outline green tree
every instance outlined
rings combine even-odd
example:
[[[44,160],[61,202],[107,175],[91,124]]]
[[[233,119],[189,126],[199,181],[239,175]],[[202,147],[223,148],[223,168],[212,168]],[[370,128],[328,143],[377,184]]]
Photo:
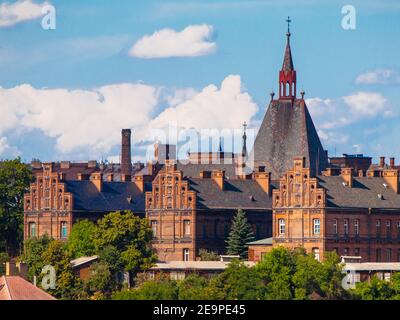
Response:
[[[356,284],[356,288],[352,292],[356,299],[369,300],[387,300],[391,299],[395,296],[395,292],[391,286],[391,283],[387,281],[378,279],[377,277],[373,277],[370,282],[361,282]]]
[[[138,288],[128,290],[124,290],[117,292],[113,294],[113,299],[116,300],[176,300],[178,297],[178,289],[176,281],[164,280],[160,281],[146,281]]]
[[[82,220],[74,224],[68,239],[67,247],[73,258],[77,258],[85,256],[90,256],[95,254],[95,247],[93,239],[97,231],[96,225],[92,222],[88,220]]]
[[[90,267],[90,274],[89,279],[86,284],[87,289],[90,293],[95,294],[98,292],[102,293],[105,297],[109,297],[111,293],[115,288],[115,278],[108,264],[104,262],[97,262]]]
[[[28,268],[28,277],[32,282],[34,276],[39,276],[45,264],[42,257],[43,253],[48,249],[49,244],[54,240],[46,234],[44,236],[36,238],[31,238],[26,240],[24,244],[24,253],[19,259],[27,264]]]
[[[58,240],[52,240],[49,244],[46,250],[42,254],[42,258],[44,265],[50,265],[55,268],[56,276],[56,289],[48,289],[48,292],[58,298],[65,299],[74,299],[82,289],[82,285],[79,279],[74,275],[70,261],[71,260],[71,256],[65,248],[65,244]]]
[[[23,238],[23,199],[24,193],[28,190],[30,182],[33,180],[32,174],[27,165],[23,164],[20,158],[12,160],[8,160],[0,162],[0,246],[3,246],[3,250],[7,252],[10,256],[14,256],[18,254],[20,249]]]
[[[206,278],[197,274],[193,273],[188,276],[183,280],[178,282],[178,300],[205,300],[210,299],[207,293],[206,287],[208,286],[208,282]]]
[[[254,237],[252,229],[250,225],[247,220],[244,210],[239,209],[234,217],[231,229],[229,236],[227,240],[227,250],[228,254],[235,255],[240,255],[241,258],[246,259],[248,254],[248,250],[247,243],[253,241]]]
[[[244,263],[234,259],[228,266],[225,271],[216,277],[211,279],[209,285],[206,289],[206,295],[212,299],[223,300],[239,300],[243,299],[248,300],[253,300],[260,299],[263,295],[264,289],[262,279],[256,269],[247,267]]]
[[[122,266],[124,270],[130,273],[130,278],[133,279],[136,273],[150,268],[156,262],[156,257],[151,247],[152,231],[147,220],[137,217],[130,211],[121,212],[117,211],[108,214],[98,222],[97,232],[94,237],[94,241],[95,247],[98,252],[103,248],[108,247],[108,251],[106,255],[109,259],[108,264],[114,263],[118,265],[111,266],[111,270]]]
[[[215,252],[204,249],[201,248],[199,251],[199,256],[202,262],[203,261],[219,261],[220,259],[219,255]]]

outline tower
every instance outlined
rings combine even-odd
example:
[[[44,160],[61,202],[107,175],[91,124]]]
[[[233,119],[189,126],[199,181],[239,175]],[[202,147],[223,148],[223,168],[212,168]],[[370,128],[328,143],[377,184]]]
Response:
[[[131,152],[131,130],[129,129],[122,129],[121,136],[122,134],[121,153],[121,162],[120,167],[122,176],[123,175],[131,175],[132,171]]]
[[[323,148],[305,102],[304,97],[304,92],[301,93],[301,98],[297,100],[296,93],[296,71],[293,64],[290,42],[291,35],[289,25],[291,21],[288,17],[288,29],[286,35],[286,45],[282,67],[279,73],[279,92],[278,99],[274,99],[274,94],[271,92],[271,99],[267,110],[256,137],[253,149],[250,155],[255,170],[270,172],[273,180],[277,180],[288,170],[292,168],[293,160],[294,157],[301,157],[305,158],[305,166],[310,168],[311,175],[317,175],[328,166],[328,160],[327,155]]]

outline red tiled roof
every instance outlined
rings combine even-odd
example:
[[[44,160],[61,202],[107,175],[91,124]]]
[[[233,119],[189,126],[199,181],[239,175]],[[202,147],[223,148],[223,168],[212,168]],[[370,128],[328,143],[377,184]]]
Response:
[[[29,282],[18,276],[2,276],[0,279],[0,300],[56,300],[53,296],[40,289]]]

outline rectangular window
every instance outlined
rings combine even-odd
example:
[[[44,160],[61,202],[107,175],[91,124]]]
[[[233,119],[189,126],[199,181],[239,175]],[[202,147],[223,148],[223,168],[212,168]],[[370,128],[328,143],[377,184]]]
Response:
[[[386,260],[387,262],[391,262],[392,258],[392,249],[390,248],[389,247],[386,251]]]
[[[318,261],[320,261],[320,253],[319,248],[314,248],[312,249],[315,259]]]
[[[397,224],[397,237],[400,238],[400,221],[398,221]]]
[[[152,220],[151,222],[151,226],[153,234],[153,237],[157,237],[158,221],[156,220]]]
[[[61,222],[60,233],[61,238],[66,238],[67,236],[67,222]]]
[[[319,235],[320,233],[320,219],[313,219],[313,234],[315,235]]]
[[[36,235],[36,223],[32,222],[30,222],[29,225],[29,237],[35,237]]]
[[[359,233],[359,219],[355,219],[354,225],[355,231],[355,235],[357,235],[358,237]]]
[[[349,248],[344,248],[344,255],[347,256],[349,255]]]
[[[391,235],[391,220],[387,220],[386,225],[386,233],[387,237],[390,237]]]
[[[190,259],[190,250],[188,249],[183,249],[183,260],[185,261],[189,261]]]
[[[285,235],[286,230],[285,225],[285,219],[280,219],[278,220],[279,230],[279,235]]]
[[[333,221],[333,231],[334,235],[337,235],[338,233],[338,221],[339,220],[335,219]]]
[[[400,249],[397,249],[397,262],[400,262]]]
[[[381,250],[382,249],[378,248],[376,250],[376,262],[381,262]]]
[[[380,220],[376,220],[376,235],[379,236],[380,236],[381,230],[381,222]]]
[[[360,248],[355,248],[354,251],[354,255],[356,256],[360,256]]]
[[[190,236],[191,232],[191,227],[190,220],[184,220],[184,235],[186,236]]]
[[[348,219],[345,219],[344,222],[344,234],[347,236],[349,232],[348,225]]]

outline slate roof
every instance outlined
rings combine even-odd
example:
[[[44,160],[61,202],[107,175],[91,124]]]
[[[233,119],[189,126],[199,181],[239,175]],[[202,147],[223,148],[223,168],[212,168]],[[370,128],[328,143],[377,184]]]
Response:
[[[326,168],[328,164],[328,160],[323,148],[304,100],[300,99],[295,99],[292,105],[292,100],[272,100],[265,115],[256,138],[250,159],[254,159],[255,166],[265,165],[265,170],[271,172],[273,179],[279,179],[285,172],[293,167],[293,158],[297,156],[302,156],[306,158],[306,167],[310,167],[312,176],[319,173]]]
[[[232,177],[232,179],[235,175],[235,166],[232,162],[232,164],[189,164],[191,163],[185,164],[178,162],[177,167],[177,169],[182,171],[183,176],[186,177],[196,178],[200,177],[200,172],[203,171],[221,170],[225,171],[225,175],[227,178]]]
[[[282,67],[283,72],[284,71],[291,71],[294,69],[291,51],[290,44],[290,33],[287,33],[287,42],[285,50],[284,59]]]
[[[269,238],[262,239],[255,241],[253,241],[246,244],[250,245],[272,245],[273,238],[271,237]]]
[[[131,210],[135,212],[144,212],[145,204],[144,193],[141,193],[134,183],[116,182],[103,182],[103,187],[102,192],[99,192],[91,181],[87,180],[71,180],[65,182],[67,187],[67,192],[71,192],[73,195],[73,211],[80,211],[105,212],[120,210]],[[131,201],[127,200],[131,197]]]
[[[395,193],[389,186],[384,187],[385,179],[380,177],[353,177],[353,187],[344,186],[342,177],[338,176],[318,176],[320,186],[326,189],[327,195],[327,207],[334,207],[357,208],[378,208],[389,209],[400,208],[400,195]],[[378,196],[379,193],[383,196],[382,201]]]
[[[18,276],[0,276],[0,300],[56,300],[53,296],[40,289],[24,279]]]
[[[224,190],[222,192],[216,183],[211,179],[190,178],[189,181],[190,189],[197,192],[197,208],[216,208],[235,209],[239,208],[246,209],[270,209],[272,205],[271,197],[266,194],[255,180],[241,180],[237,179],[233,180],[225,180]]]

